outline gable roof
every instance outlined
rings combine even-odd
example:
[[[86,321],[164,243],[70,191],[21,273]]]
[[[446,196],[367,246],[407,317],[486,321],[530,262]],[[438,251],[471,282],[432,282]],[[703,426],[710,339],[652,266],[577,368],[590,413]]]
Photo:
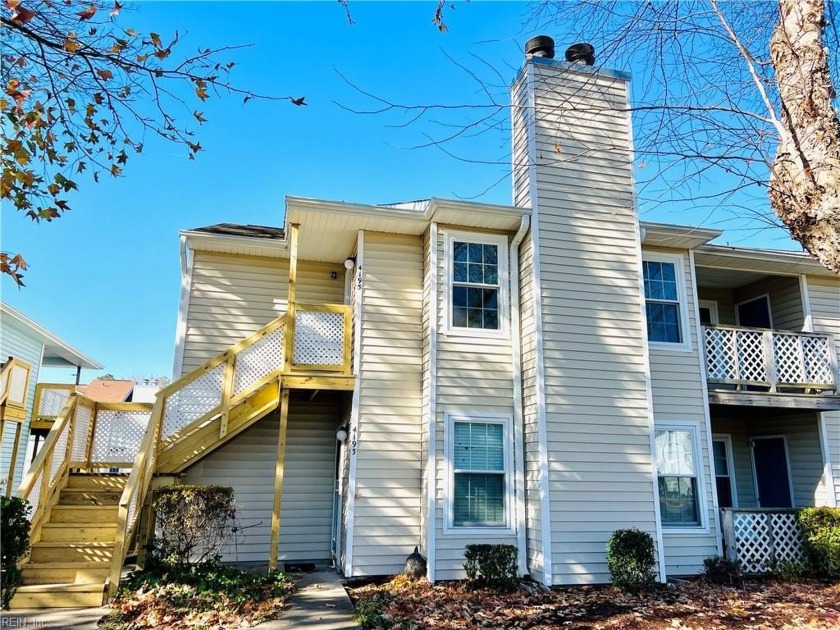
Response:
[[[231,223],[221,223],[213,225],[195,228],[191,231],[196,232],[226,236],[239,236],[255,238],[277,239],[282,240],[285,236],[283,228],[247,224],[242,225]]]
[[[20,326],[26,329],[30,336],[40,341],[44,346],[42,365],[48,367],[61,367],[74,366],[90,369],[101,369],[102,365],[90,358],[44,327],[4,302],[0,302],[0,316],[8,318]]]

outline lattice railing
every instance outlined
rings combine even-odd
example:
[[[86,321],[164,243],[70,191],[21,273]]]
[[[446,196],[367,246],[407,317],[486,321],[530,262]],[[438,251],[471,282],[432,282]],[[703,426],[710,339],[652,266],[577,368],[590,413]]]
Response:
[[[766,387],[768,391],[775,392],[779,387],[809,390],[837,390],[837,367],[830,336],[825,334],[785,332],[724,326],[704,326],[705,351],[707,379],[712,384]]]
[[[722,510],[726,553],[728,559],[740,562],[745,573],[756,574],[769,572],[774,563],[785,561],[790,562],[803,562],[802,541],[801,529],[796,520],[796,511],[779,509],[757,509],[747,510],[726,508]]]
[[[349,374],[351,369],[350,360],[351,336],[351,311],[349,306],[341,305],[298,305],[295,315],[294,330],[294,340],[291,367],[293,371],[301,368],[319,371],[338,371]]]
[[[32,412],[32,422],[34,426],[38,423],[49,423],[55,420],[68,399],[75,391],[75,385],[63,384],[39,383],[36,387],[35,399]]]
[[[0,442],[5,442],[7,435],[7,427],[11,426],[13,436],[11,449],[7,452],[4,448],[0,454],[0,485],[4,487],[5,496],[10,496],[14,486],[17,466],[23,434],[23,427],[26,417],[26,408],[28,400],[29,384],[32,368],[29,363],[13,357],[9,358],[0,368]]]

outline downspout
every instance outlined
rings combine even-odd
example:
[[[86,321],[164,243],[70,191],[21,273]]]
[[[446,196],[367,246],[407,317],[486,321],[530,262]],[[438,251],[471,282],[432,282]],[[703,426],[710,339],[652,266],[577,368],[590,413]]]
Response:
[[[427,498],[426,534],[427,578],[430,583],[434,583],[436,578],[436,553],[437,445],[437,353],[439,306],[438,279],[440,272],[438,268],[438,241],[439,237],[438,224],[434,221],[430,226],[430,257],[429,272],[430,276],[429,301],[429,369],[428,373],[429,383],[428,431],[426,473]]]
[[[524,398],[524,385],[521,372],[522,360],[522,350],[520,308],[519,248],[530,225],[530,217],[526,215],[521,217],[520,227],[510,243],[509,259],[510,277],[511,312],[510,322],[512,347],[513,408],[514,442],[515,454],[514,481],[516,508],[515,512],[519,563],[519,572],[523,575],[528,573],[527,560],[525,510],[524,460],[523,402]]]
[[[181,291],[176,332],[175,347],[172,377],[173,381],[180,377],[183,367],[183,358],[185,347],[189,301],[189,296],[191,285],[192,265],[188,256],[186,235],[182,234],[180,238]]]

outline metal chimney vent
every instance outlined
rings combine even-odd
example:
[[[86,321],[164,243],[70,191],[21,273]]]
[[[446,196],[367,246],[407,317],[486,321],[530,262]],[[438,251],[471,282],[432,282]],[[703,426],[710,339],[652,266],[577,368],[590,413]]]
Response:
[[[555,55],[555,44],[554,39],[548,36],[540,35],[541,36],[536,36],[528,40],[525,45],[525,54],[532,57],[542,57],[550,59],[553,59]]]
[[[595,62],[595,49],[590,43],[577,43],[568,47],[565,52],[565,58],[567,62],[583,62],[584,64],[592,66]]]

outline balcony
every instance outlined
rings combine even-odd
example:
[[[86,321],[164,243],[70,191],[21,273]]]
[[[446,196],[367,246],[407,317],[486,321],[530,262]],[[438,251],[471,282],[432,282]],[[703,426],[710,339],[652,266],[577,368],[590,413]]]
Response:
[[[704,325],[705,360],[710,402],[717,404],[751,404],[761,406],[780,406],[819,409],[840,409],[840,399],[837,395],[837,360],[830,334],[802,333],[743,327]]]

